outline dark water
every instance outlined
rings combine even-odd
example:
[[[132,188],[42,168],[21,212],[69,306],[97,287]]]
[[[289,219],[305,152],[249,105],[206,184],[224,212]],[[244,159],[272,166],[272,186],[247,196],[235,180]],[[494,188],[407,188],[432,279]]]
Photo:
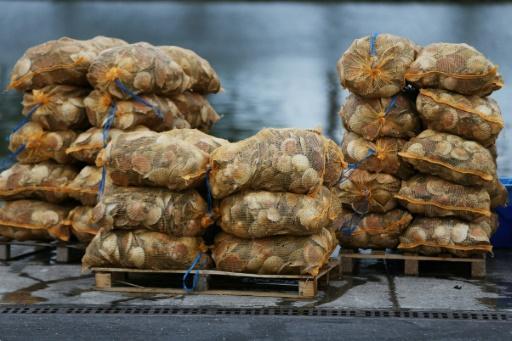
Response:
[[[335,62],[353,39],[374,32],[387,32],[407,36],[422,45],[437,41],[466,42],[476,47],[499,65],[506,82],[512,80],[512,31],[510,27],[512,4],[468,5],[402,3],[398,4],[304,3],[265,3],[137,2],[41,1],[37,2],[13,1],[0,2],[0,79],[5,87],[9,71],[17,58],[30,46],[65,35],[77,38],[89,38],[99,34],[119,37],[131,42],[146,41],[155,44],[178,45],[193,49],[210,61],[221,77],[225,93],[209,97],[213,105],[225,118],[215,127],[214,134],[234,140],[246,137],[265,127],[321,127],[330,135],[340,140],[341,126],[336,114],[346,92],[338,86],[335,71]],[[508,148],[511,119],[509,113],[512,109],[512,92],[508,86],[492,96],[500,103],[507,125],[498,142],[500,156],[498,160],[501,176],[512,176],[512,166]],[[5,134],[19,118],[19,95],[8,93],[0,96],[1,132]]]

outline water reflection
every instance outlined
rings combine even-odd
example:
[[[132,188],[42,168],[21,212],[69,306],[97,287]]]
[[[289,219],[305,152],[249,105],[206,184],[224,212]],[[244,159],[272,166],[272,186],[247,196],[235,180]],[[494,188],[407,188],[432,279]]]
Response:
[[[263,127],[321,127],[331,136],[339,140],[341,133],[341,125],[336,115],[340,104],[346,94],[338,85],[335,69],[336,60],[354,38],[373,32],[388,32],[406,36],[421,44],[437,41],[456,42],[464,41],[477,47],[498,64],[506,80],[512,80],[512,67],[507,62],[512,59],[512,49],[508,43],[512,37],[509,25],[512,9],[510,4],[468,5],[404,3],[378,4],[326,3],[262,3],[254,4],[234,3],[104,2],[72,1],[68,2],[50,1],[29,2],[5,1],[2,5],[2,19],[0,23],[0,47],[0,78],[5,86],[8,70],[27,47],[65,35],[78,38],[87,38],[100,34],[119,37],[132,42],[144,40],[156,44],[175,44],[194,49],[209,60],[221,76],[225,92],[210,98],[213,105],[225,118],[215,127],[213,133],[235,141],[253,134]],[[498,143],[501,155],[498,160],[501,175],[512,175],[512,164],[508,156],[508,132],[510,125],[509,113],[512,109],[512,92],[508,87],[492,96],[501,104],[506,121],[506,128]],[[0,96],[1,133],[5,134],[18,120],[20,95],[4,92]],[[5,151],[5,144],[1,144],[0,152]]]

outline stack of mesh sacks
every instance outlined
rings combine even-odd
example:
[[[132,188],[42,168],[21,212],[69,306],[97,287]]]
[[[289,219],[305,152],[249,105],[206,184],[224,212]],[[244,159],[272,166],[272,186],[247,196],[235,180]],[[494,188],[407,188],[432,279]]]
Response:
[[[402,91],[405,84],[404,74],[417,55],[419,48],[412,42],[406,39],[388,34],[379,34],[355,40],[338,62],[337,67],[342,86],[348,89],[350,93],[340,112],[345,131],[342,143],[342,149],[345,159],[349,164],[349,168],[335,189],[343,204],[351,209],[338,232],[338,238],[342,247],[354,249],[361,248],[384,249],[397,247],[401,235],[413,218],[407,210],[400,208],[394,196],[398,193],[402,180],[408,180],[414,173],[412,167],[402,160],[398,154],[404,145],[420,131],[421,123],[409,94]]]
[[[396,248],[432,255],[447,252],[460,256],[491,251],[489,239],[496,226],[496,220],[491,213],[491,208],[506,203],[507,193],[496,176],[496,159],[494,143],[503,123],[499,109],[494,100],[482,97],[501,87],[501,79],[494,65],[475,49],[465,44],[433,44],[421,49],[406,39],[383,33],[356,40],[337,64],[342,85],[363,98],[350,96],[341,112],[344,124],[349,132],[345,135],[343,149],[349,162],[354,162],[356,168],[338,187],[345,203],[350,205],[358,214],[355,221],[348,221],[340,231],[343,247]],[[407,89],[414,89],[413,103],[406,103],[406,99],[400,92],[408,81]],[[382,179],[382,173],[394,174],[395,181]],[[394,211],[398,203],[407,210]],[[373,141],[366,148],[362,138]]]
[[[9,137],[10,161],[8,167],[0,175],[0,196],[3,200],[0,209],[0,235],[9,239],[47,241],[55,239],[69,241],[71,237],[70,227],[81,226],[80,221],[75,219],[74,203],[70,198],[80,196],[81,192],[75,193],[71,185],[78,175],[80,165],[65,152],[79,132],[89,126],[85,115],[84,98],[91,92],[86,77],[87,70],[92,60],[103,50],[126,43],[120,40],[100,36],[86,41],[63,38],[45,43],[28,49],[16,64],[12,72],[10,88],[24,92],[22,113],[25,117],[17,126]],[[88,240],[95,231],[71,229],[79,240]]]
[[[336,143],[324,137],[318,131],[295,129],[264,129],[255,135],[239,142],[225,145],[215,150],[211,157],[210,182],[212,197],[219,200],[219,223],[222,230],[215,238],[212,255],[218,270],[237,272],[265,274],[302,274],[317,275],[337,244],[334,229],[344,215],[339,200],[332,194],[331,187],[338,182],[345,164],[340,150]]]
[[[202,233],[214,220],[213,208],[199,192],[205,187],[210,153],[228,141],[212,137],[196,129],[207,130],[219,117],[202,95],[220,91],[220,83],[217,75],[208,62],[191,51],[176,47],[155,47],[146,43],[136,43],[106,50],[93,61],[86,76],[95,90],[84,100],[89,120],[95,127],[81,135],[68,150],[78,158],[96,164],[95,172],[102,180],[100,187],[100,199],[94,208],[90,208],[90,223],[101,229],[87,248],[82,264],[85,269],[93,267],[115,267],[149,269],[185,269],[191,266],[206,267],[211,264],[201,237]]]

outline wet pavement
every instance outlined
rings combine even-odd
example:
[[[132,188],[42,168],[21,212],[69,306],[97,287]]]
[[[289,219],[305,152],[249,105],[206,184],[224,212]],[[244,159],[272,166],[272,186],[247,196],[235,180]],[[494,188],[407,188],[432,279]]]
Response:
[[[487,264],[488,274],[485,280],[470,279],[464,264],[448,263],[449,267],[420,267],[421,277],[401,276],[401,263],[366,261],[361,264],[358,272],[350,276],[344,275],[340,280],[331,280],[329,286],[321,290],[317,298],[312,300],[300,300],[258,297],[236,296],[182,295],[164,295],[128,294],[94,291],[93,286],[94,282],[91,274],[81,273],[80,264],[67,265],[57,264],[48,259],[55,256],[49,251],[40,253],[10,262],[0,263],[0,304],[36,304],[125,305],[161,305],[191,307],[216,307],[220,306],[228,308],[249,307],[310,307],[366,309],[426,309],[461,310],[512,311],[512,274],[509,270],[509,265],[512,260],[512,251],[498,250],[493,258],[488,258]]]

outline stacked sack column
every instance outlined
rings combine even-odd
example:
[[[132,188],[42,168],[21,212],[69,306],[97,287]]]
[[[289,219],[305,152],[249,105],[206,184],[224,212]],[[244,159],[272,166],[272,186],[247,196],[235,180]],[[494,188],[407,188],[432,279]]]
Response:
[[[66,150],[67,154],[80,161],[88,164],[71,184],[72,196],[82,202],[83,206],[72,212],[72,221],[75,229],[86,233],[97,229],[87,222],[91,220],[92,209],[97,202],[98,189],[108,185],[109,179],[100,167],[95,167],[95,161],[98,154],[110,140],[123,132],[132,131],[165,131],[175,129],[195,128],[205,132],[221,118],[210,105],[204,95],[211,92],[218,92],[220,88],[219,78],[208,62],[192,51],[178,47],[154,47],[142,43],[135,47],[131,57],[127,53],[132,47],[127,45],[113,51],[106,51],[104,56],[99,56],[91,68],[91,77],[93,78],[103,71],[104,63],[109,61],[113,64],[109,70],[111,77],[121,70],[135,73],[133,83],[136,87],[132,89],[124,84],[122,78],[112,79],[113,85],[109,89],[100,86],[92,91],[84,100],[88,120],[93,127],[80,134]],[[129,57],[123,62],[141,60],[151,57],[151,52],[143,51],[145,45],[154,51],[161,50],[166,56],[159,55],[170,66],[184,78],[189,77],[190,87],[186,92],[173,94],[172,97],[143,92],[141,82],[150,74],[143,70],[135,71],[128,65],[122,63],[118,65],[111,59],[123,54]],[[189,135],[204,138],[193,130]],[[169,53],[174,52],[174,57]],[[94,80],[93,85],[98,83]]]
[[[152,269],[183,269],[209,266],[210,261],[201,237],[204,230],[214,221],[214,213],[209,200],[205,200],[198,191],[206,182],[210,152],[228,141],[215,138],[195,129],[184,129],[191,126],[207,129],[218,117],[202,96],[194,91],[218,91],[220,87],[216,74],[204,66],[199,71],[194,67],[183,68],[161,49],[145,43],[139,43],[105,51],[94,61],[89,70],[88,79],[96,89],[89,98],[90,102],[88,106],[89,119],[96,125],[105,122],[101,132],[106,144],[110,127],[121,129],[133,129],[137,131],[114,131],[105,149],[96,149],[96,165],[105,170],[110,182],[100,186],[100,200],[92,211],[91,223],[101,228],[101,232],[91,242],[82,261],[84,268],[107,266],[114,267]],[[178,110],[179,105],[189,110],[188,119],[183,116],[184,109]],[[105,98],[106,102],[98,101],[93,98]],[[214,84],[213,88],[203,85],[199,84]],[[137,128],[140,123],[149,127]],[[192,58],[189,65],[195,65]]]
[[[349,169],[336,187],[336,193],[344,205],[350,207],[352,211],[344,220],[342,227],[338,231],[338,238],[342,247],[350,248],[395,249],[398,245],[400,236],[412,220],[412,215],[406,210],[397,208],[397,201],[394,196],[400,190],[401,180],[410,178],[414,173],[414,169],[397,155],[404,145],[421,130],[421,123],[409,93],[403,92],[405,84],[405,73],[417,55],[419,47],[407,39],[387,34],[374,34],[354,41],[338,62],[337,67],[341,83],[350,93],[340,112],[345,131],[342,143],[342,149],[345,159],[349,164]]]
[[[330,189],[338,181],[345,166],[341,152],[335,142],[323,137],[318,131],[295,129],[265,129],[245,140],[220,147],[212,153],[211,160],[210,184],[213,197],[220,200],[220,226],[223,231],[216,236],[213,248],[213,257],[218,270],[262,274],[304,274],[317,275],[337,244],[334,229],[340,223],[344,213],[339,202]]]
[[[28,49],[16,64],[13,70],[9,87],[24,92],[22,113],[25,117],[15,128],[9,138],[10,162],[17,162],[0,174],[0,197],[10,201],[4,202],[0,210],[0,234],[10,239],[23,240],[48,240],[57,239],[68,241],[70,237],[68,214],[73,205],[69,200],[70,193],[69,186],[77,175],[77,165],[66,155],[65,150],[75,138],[78,130],[84,129],[88,126],[83,101],[90,91],[86,78],[86,72],[92,58],[107,48],[123,44],[120,40],[104,37],[97,37],[90,40],[83,41],[66,38],[47,42]]]
[[[507,203],[507,192],[497,177],[495,141],[504,124],[499,107],[493,99],[487,97],[491,92],[500,88],[503,82],[495,66],[478,51],[467,44],[434,43],[425,47],[410,67],[406,75],[407,80],[420,89],[417,99],[417,107],[426,129],[404,146],[400,156],[421,173],[403,183],[397,198],[416,215],[415,219],[401,239],[400,249],[417,251],[429,255],[447,252],[460,256],[489,252],[493,249],[489,239],[497,227],[497,218],[490,210]]]

